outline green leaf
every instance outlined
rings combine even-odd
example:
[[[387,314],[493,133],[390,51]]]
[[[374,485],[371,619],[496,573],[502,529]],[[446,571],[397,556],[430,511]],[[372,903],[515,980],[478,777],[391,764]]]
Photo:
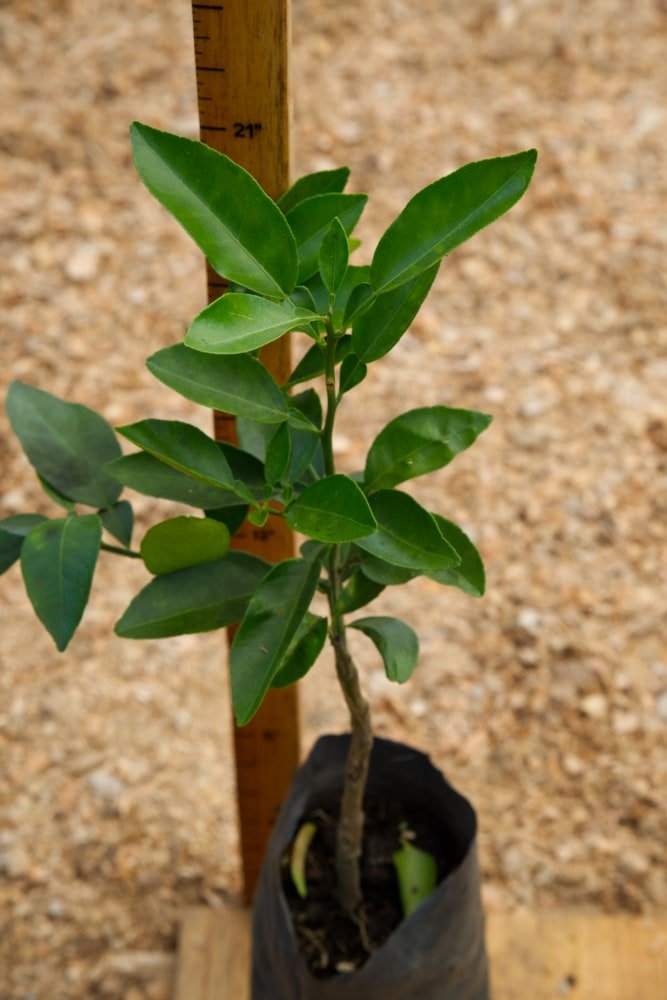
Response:
[[[130,547],[134,519],[133,510],[131,504],[127,501],[120,501],[108,509],[97,511],[101,518],[104,529],[121,542],[126,547]]]
[[[432,579],[442,584],[454,586],[471,596],[480,597],[485,593],[485,572],[483,562],[478,551],[470,539],[460,527],[437,514],[433,515],[441,534],[457,552],[461,561],[459,566],[449,569],[444,569],[426,574]]]
[[[223,453],[232,471],[234,478],[234,490],[244,499],[251,503],[256,503],[266,498],[266,488],[263,463],[257,460],[255,456],[226,442],[219,441],[217,445]]]
[[[356,540],[357,547],[394,565],[424,573],[458,565],[460,561],[456,552],[442,536],[433,517],[410,496],[395,490],[383,490],[370,496],[369,503],[379,526],[375,533]]]
[[[147,419],[133,424],[116,428],[118,432],[130,441],[171,467],[204,483],[231,489],[233,482],[232,471],[215,441],[198,428],[184,422],[154,419]]]
[[[370,603],[384,590],[384,584],[375,582],[365,575],[361,570],[357,569],[350,577],[340,596],[338,606],[341,614],[351,613]]]
[[[214,486],[182,473],[147,453],[135,453],[108,463],[107,470],[124,485],[142,494],[167,499],[202,509],[220,507],[238,503],[238,497],[232,491]]]
[[[239,417],[236,421],[236,429],[239,446],[244,451],[254,456],[261,462],[265,462],[267,447],[276,430],[275,425],[262,424]]]
[[[270,514],[270,510],[264,507],[249,511],[248,520],[252,525],[259,527],[263,527],[269,519]]]
[[[387,678],[398,683],[405,683],[411,676],[418,662],[419,650],[418,638],[413,629],[400,620],[390,617],[379,616],[360,619],[350,623],[349,627],[359,630],[372,640],[383,659]]]
[[[263,364],[251,356],[228,356],[222,357],[207,355],[178,344],[159,351],[148,359],[147,366],[156,378],[186,398],[201,405],[264,423],[280,423],[287,417],[287,407],[282,391]]]
[[[298,283],[302,284],[316,272],[318,265],[318,256],[322,242],[332,220],[338,217],[345,232],[349,235],[358,221],[367,200],[367,195],[330,193],[315,196],[301,202],[287,213],[287,220],[296,240],[299,260]]]
[[[38,479],[42,488],[49,498],[69,512],[75,512],[77,502],[65,496],[57,490],[52,487],[41,475],[38,475]]]
[[[295,288],[290,297],[290,300],[296,307],[305,309],[318,316],[318,310],[312,294],[309,288],[305,285],[300,285]]]
[[[191,322],[185,341],[187,347],[209,354],[236,355],[257,349],[276,340],[288,332],[299,328],[318,317],[309,311],[296,307],[289,300],[274,302],[255,295],[229,292],[213,302]]]
[[[318,268],[324,284],[330,295],[335,295],[342,283],[348,268],[349,252],[347,235],[339,219],[335,217],[326,231],[320,247],[318,258]]]
[[[365,489],[369,493],[388,488],[410,479],[444,467],[457,455],[469,447],[491,422],[492,417],[473,411],[436,406],[411,410],[392,420],[380,433],[371,446],[367,458],[364,476]]]
[[[437,883],[437,865],[434,857],[429,853],[417,847],[403,834],[401,838],[401,847],[393,854],[393,861],[399,885],[399,891],[404,918],[408,918],[428,896],[435,890]]]
[[[307,611],[316,589],[320,574],[319,561],[309,562],[302,559],[291,559],[276,565],[258,585],[234,639],[230,656],[232,698],[237,724],[241,726],[249,722],[259,707],[280,666],[297,630]]]
[[[376,556],[372,556],[367,552],[361,551],[361,572],[371,581],[384,586],[395,585],[400,585],[409,581],[419,575],[419,571],[394,565]]]
[[[323,374],[324,370],[324,350],[317,344],[313,344],[306,352],[297,365],[290,377],[287,383],[287,387],[291,387],[305,381],[309,381]]]
[[[321,652],[326,638],[328,623],[326,618],[316,616],[307,612],[299,627],[271,684],[271,688],[282,688],[295,683],[305,676],[317,659]]]
[[[21,565],[27,592],[37,616],[53,638],[59,651],[65,650],[81,619],[90,593],[93,575],[101,544],[102,524],[98,516],[94,514],[78,517],[74,516],[46,521],[34,528],[25,539],[21,552]]]
[[[296,414],[300,414],[306,421],[302,429],[319,431],[322,427],[323,415],[321,400],[316,390],[310,388],[303,391],[295,395],[288,398],[290,410],[290,421]],[[294,422],[294,426],[300,426],[298,422]]]
[[[291,458],[291,443],[290,428],[286,422],[278,427],[268,444],[266,453],[265,468],[265,474],[266,482],[271,485],[279,483],[283,480],[289,470]]]
[[[339,193],[343,191],[349,178],[350,170],[346,166],[330,170],[315,172],[299,178],[278,200],[278,204],[283,212],[287,213],[299,203],[317,195],[329,193]]]
[[[244,503],[236,503],[232,505],[215,509],[209,509],[204,511],[205,515],[209,518],[219,521],[226,525],[231,537],[240,528],[244,521],[248,512],[249,505]]]
[[[367,500],[359,486],[350,478],[341,474],[335,474],[316,481],[307,487],[287,510],[287,521],[293,529],[317,540],[329,543],[337,543],[351,541],[372,533],[377,526]]]
[[[42,514],[22,514],[9,516],[0,521],[0,574],[4,573],[19,558],[24,538],[34,528],[47,520]]]
[[[342,327],[347,328],[358,317],[359,317],[370,308],[373,302],[375,295],[370,284],[366,283],[361,283],[354,286],[350,294],[344,309]]]
[[[318,478],[323,473],[320,468],[322,460],[322,450],[319,436],[311,433],[291,429],[292,443],[292,451],[290,467],[284,479],[289,484],[295,484],[304,481],[304,485],[308,485],[310,481]],[[316,475],[311,474],[314,469]]]
[[[258,584],[271,568],[269,563],[244,552],[230,551],[224,558],[215,562],[197,565],[155,578],[134,598],[115,627],[116,635],[136,639],[153,639],[215,630],[240,621]]]
[[[326,544],[311,540],[308,540],[301,544],[299,551],[301,555],[305,560],[310,562],[316,560],[323,561],[327,553],[329,548]]]
[[[318,344],[314,344],[308,350],[294,370],[287,383],[286,387],[291,387],[305,381],[309,381],[320,376],[324,373],[324,352]],[[351,335],[344,335],[336,343],[336,363],[342,362],[351,348]]]
[[[439,263],[398,288],[377,297],[368,308],[356,317],[353,324],[352,341],[352,349],[361,361],[368,363],[382,357],[392,349],[409,327],[430,290],[438,271]]]
[[[7,410],[11,424],[29,460],[41,477],[54,489],[68,498],[94,507],[107,507],[114,503],[121,491],[121,487],[103,471],[104,464],[122,453],[111,428],[101,416],[85,406],[66,402],[46,392],[20,382],[16,381],[10,384],[7,400]]]
[[[297,261],[294,239],[282,213],[250,174],[226,156],[201,143],[166,133],[135,122],[130,129],[135,165],[146,187],[177,220],[206,255],[215,270],[228,279],[261,294],[279,298],[289,295],[296,283]]]
[[[290,423],[291,456],[289,469],[285,476],[285,482],[292,484],[299,481],[321,450],[321,442],[320,435],[317,429],[321,427],[322,421],[322,408],[319,396],[314,389],[309,389],[290,398],[290,414],[298,412],[309,421],[311,428],[305,428],[297,427]]]
[[[230,535],[226,526],[218,520],[185,516],[178,516],[160,523],[149,529],[141,543],[140,552],[146,568],[155,575],[163,575],[198,564],[212,562],[223,558],[229,548]]]
[[[308,851],[311,843],[317,831],[317,825],[313,822],[306,822],[301,825],[294,839],[290,855],[290,874],[295,888],[301,899],[306,899],[308,895],[308,890],[306,872],[306,864]]]
[[[367,374],[367,365],[359,360],[354,354],[348,354],[341,365],[339,387],[339,391],[341,395],[348,392],[363,381]]]
[[[351,266],[347,268],[343,281],[336,294],[332,311],[333,326],[338,330],[345,328],[349,325],[344,319],[348,312],[363,311],[369,303],[374,293],[364,290],[370,288],[370,266]],[[318,272],[308,281],[307,286],[312,293],[317,309],[324,314],[329,310],[329,294],[320,276]]]
[[[533,173],[537,155],[534,149],[517,154],[470,163],[425,188],[414,196],[378,242],[371,266],[372,286],[378,293],[395,288],[421,273],[456,247],[509,210],[521,197],[527,188]]]

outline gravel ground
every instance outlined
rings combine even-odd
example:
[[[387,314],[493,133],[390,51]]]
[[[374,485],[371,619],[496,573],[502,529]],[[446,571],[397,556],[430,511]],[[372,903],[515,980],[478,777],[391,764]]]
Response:
[[[493,428],[449,469],[411,487],[414,496],[463,524],[476,539],[488,565],[488,596],[479,602],[421,580],[382,596],[374,608],[410,619],[422,637],[422,666],[406,690],[390,687],[361,635],[356,643],[379,730],[426,748],[479,807],[486,904],[492,909],[572,907],[650,912],[667,904],[665,785],[667,686],[664,622],[667,456],[665,289],[666,80],[664,1],[484,0],[342,1],[294,0],[295,173],[348,162],[354,189],[370,191],[361,260],[412,192],[465,161],[536,145],[541,157],[531,191],[511,215],[451,255],[425,308],[392,357],[378,362],[341,419],[339,450],[343,467],[357,468],[369,441],[388,419],[409,406],[441,403],[493,412]],[[83,625],[64,657],[34,622],[15,567],[2,582],[0,670],[0,1000],[167,997],[179,911],[190,902],[216,904],[239,891],[224,640],[218,635],[133,644],[113,639],[110,627],[143,580],[142,568],[108,561],[101,568]],[[98,409],[117,424],[149,415],[193,419],[207,429],[210,417],[157,385],[142,366],[146,354],[180,339],[187,321],[204,303],[204,276],[199,254],[132,175],[126,126],[134,117],[193,137],[197,130],[189,4],[177,1],[5,3],[0,6],[0,78],[3,100],[0,170],[2,384],[15,376]],[[26,509],[52,512],[0,416],[1,516]],[[345,721],[325,657],[303,684],[304,744]],[[139,498],[139,534],[167,505]]]

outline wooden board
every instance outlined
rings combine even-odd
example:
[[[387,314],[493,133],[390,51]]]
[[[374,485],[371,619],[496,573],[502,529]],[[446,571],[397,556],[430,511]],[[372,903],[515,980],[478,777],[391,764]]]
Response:
[[[667,921],[621,915],[616,916],[562,912],[540,913],[521,912],[508,914],[493,913],[488,918],[487,941],[492,973],[492,1000],[661,1000],[667,996]],[[248,910],[230,907],[219,911],[195,908],[186,912],[181,931],[174,1000],[249,1000],[250,919]]]
[[[205,0],[192,4],[197,88],[201,140],[244,166],[274,199],[289,186],[291,119],[289,83],[290,0]],[[299,757],[299,725],[296,687],[269,693],[260,711],[248,726],[234,732],[241,850],[246,900],[252,899],[265,847],[277,813],[290,787]],[[276,562],[294,555],[293,535],[283,519],[272,517],[262,529],[246,523],[234,538],[233,546]],[[280,384],[286,381],[292,369],[289,336],[262,349],[259,356]],[[216,412],[213,429],[217,439],[237,443],[234,417]],[[207,266],[208,301],[216,300],[226,289],[226,282]]]

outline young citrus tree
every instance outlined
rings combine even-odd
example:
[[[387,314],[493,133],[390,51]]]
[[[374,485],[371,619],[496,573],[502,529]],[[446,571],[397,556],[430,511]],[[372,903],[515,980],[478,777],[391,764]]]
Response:
[[[116,429],[140,450],[124,457],[111,427],[94,412],[17,381],[9,388],[9,419],[47,494],[66,510],[62,518],[20,513],[0,521],[0,570],[20,559],[28,597],[61,651],[66,647],[83,614],[100,550],[142,559],[153,578],[133,600],[115,627],[118,635],[142,640],[205,631],[240,622],[231,650],[232,699],[239,726],[253,718],[269,688],[296,683],[313,665],[328,638],[333,648],[337,676],[350,714],[351,734],[338,827],[336,866],[339,900],[348,915],[357,913],[361,904],[360,865],[364,790],[373,738],[369,710],[347,642],[346,628],[359,629],[375,644],[391,681],[406,683],[418,663],[418,640],[410,625],[391,617],[366,615],[347,621],[385,589],[421,574],[479,597],[484,591],[484,569],[478,552],[462,529],[395,487],[445,466],[473,443],[492,419],[485,414],[438,405],[412,409],[390,421],[371,444],[363,471],[350,475],[337,471],[333,443],[337,412],[346,395],[365,378],[368,365],[387,354],[406,331],[431,288],[445,255],[512,207],[527,189],[536,161],[535,150],[469,164],[417,193],[378,242],[370,267],[350,265],[351,233],[367,201],[364,195],[343,193],[349,172],[345,167],[304,176],[275,203],[243,168],[205,145],[134,123],[131,132],[136,167],[147,188],[182,225],[231,289],[193,319],[184,342],[156,352],[146,363],[157,379],[189,400],[236,416],[240,447],[218,442],[184,422],[148,419]],[[230,536],[246,516],[257,526],[280,516],[307,539],[298,556],[275,565],[229,547]],[[196,507],[202,515],[172,517],[150,528],[137,551],[131,549],[132,507],[121,495],[122,487]],[[279,386],[257,358],[258,350],[292,330],[313,341],[285,386]],[[310,610],[317,592],[327,595],[328,616]],[[323,390],[292,391],[300,384],[320,379]],[[120,544],[103,541],[105,531]]]

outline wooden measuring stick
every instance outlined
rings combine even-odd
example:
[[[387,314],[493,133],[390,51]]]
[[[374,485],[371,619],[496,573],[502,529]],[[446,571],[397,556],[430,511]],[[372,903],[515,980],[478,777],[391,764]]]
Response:
[[[252,174],[272,198],[277,198],[290,184],[290,108],[288,74],[290,0],[213,0],[192,4],[201,141],[234,159]],[[269,835],[278,811],[289,789],[299,758],[299,723],[296,687],[269,691],[259,712],[247,726],[235,729],[235,750],[241,850],[246,900],[251,901]],[[284,519],[272,516],[262,529],[246,522],[234,537],[233,546],[275,562],[294,556],[294,538]],[[262,349],[260,358],[279,383],[285,383],[291,371],[289,336]],[[214,413],[215,439],[237,443],[234,418],[226,414]],[[209,302],[223,294],[227,284],[207,265]]]

